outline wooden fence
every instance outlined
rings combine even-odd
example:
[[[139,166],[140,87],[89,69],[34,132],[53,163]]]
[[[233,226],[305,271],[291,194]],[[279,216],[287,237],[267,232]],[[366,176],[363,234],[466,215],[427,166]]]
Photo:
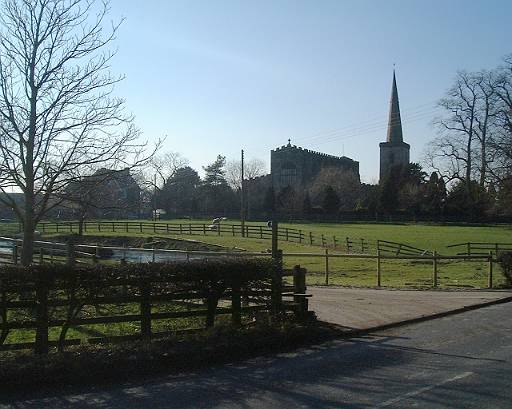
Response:
[[[219,236],[243,237],[270,240],[272,236],[272,228],[266,225],[245,224],[242,229],[242,225],[223,223],[216,224],[196,223],[173,223],[138,221],[89,221],[83,223],[83,233],[90,233],[94,232],[103,233],[149,233],[153,234]],[[358,239],[312,232],[300,229],[285,227],[278,227],[278,239],[282,241],[342,249],[347,252],[357,252],[366,253],[377,244],[362,238]],[[37,227],[41,233],[77,233],[79,229],[79,222],[68,221],[70,222],[40,222]]]
[[[329,285],[329,279],[330,273],[329,260],[333,258],[358,259],[375,260],[376,264],[375,273],[375,285],[380,287],[382,282],[382,260],[389,260],[428,261],[432,263],[432,288],[438,288],[438,261],[452,261],[456,260],[469,261],[483,261],[488,263],[487,285],[488,289],[493,287],[493,265],[496,261],[491,252],[486,255],[454,255],[448,256],[439,254],[435,251],[421,255],[416,254],[408,255],[395,255],[389,254],[379,251],[375,255],[369,254],[363,254],[335,253],[329,252],[327,248],[324,254],[318,253],[283,253],[283,258],[323,258],[325,261],[325,285]]]
[[[300,320],[306,316],[308,307],[306,290],[305,269],[296,266],[293,270],[279,270],[241,284],[236,274],[231,276],[232,284],[219,290],[221,281],[209,283],[206,292],[183,285],[176,290],[176,282],[167,281],[157,274],[146,274],[140,277],[121,276],[94,282],[94,289],[80,292],[73,286],[59,284],[58,280],[49,278],[47,274],[36,274],[34,280],[18,281],[14,284],[7,285],[8,278],[0,270],[0,351],[11,350],[34,349],[36,353],[45,354],[50,347],[58,347],[61,351],[65,346],[83,343],[108,343],[131,340],[149,340],[175,334],[177,330],[158,330],[162,325],[154,325],[164,321],[185,319],[192,320],[192,325],[181,330],[198,330],[202,325],[213,326],[217,316],[228,316],[234,325],[241,325],[243,317],[252,316],[258,312],[275,313],[282,311],[293,311]],[[105,324],[110,326],[128,323],[136,324],[138,331],[126,334],[67,339],[66,335],[69,328]],[[35,332],[34,342],[6,342],[10,333],[22,330]],[[53,328],[60,329],[58,338],[50,340],[48,331]],[[284,285],[283,276],[293,276],[293,285]],[[124,305],[124,313],[113,314],[113,310]],[[110,307],[108,313],[104,312],[104,307]]]
[[[97,264],[102,262],[111,263],[116,261],[122,264],[128,262],[153,262],[190,261],[201,259],[205,260],[223,257],[270,257],[270,253],[264,252],[218,251],[173,250],[153,248],[137,248],[66,243],[43,241],[35,241],[33,264],[51,263],[82,264]],[[4,251],[0,253],[0,262],[4,264],[19,264],[22,244],[22,240],[5,237],[0,237],[0,242],[9,243],[9,247],[4,247]],[[134,256],[134,254],[140,255],[140,257]]]
[[[507,251],[512,251],[512,243],[501,243],[497,242],[495,243],[473,242],[468,242],[464,243],[460,243],[447,246],[447,248],[451,248],[457,251],[457,255],[483,255],[491,253],[495,256],[500,252]]]

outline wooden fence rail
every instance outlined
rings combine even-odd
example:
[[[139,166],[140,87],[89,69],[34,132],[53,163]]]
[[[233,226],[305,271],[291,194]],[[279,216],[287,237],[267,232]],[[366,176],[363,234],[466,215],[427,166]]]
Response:
[[[497,242],[493,243],[477,242],[466,242],[464,243],[459,243],[447,246],[447,248],[451,248],[456,250],[458,255],[482,255],[487,254],[491,252],[496,256],[499,252],[506,251],[512,251],[512,243],[503,243]]]
[[[247,224],[243,225],[223,223],[216,224],[196,223],[173,223],[138,221],[88,221],[83,223],[83,233],[97,232],[102,233],[146,233],[159,234],[212,236],[213,235],[265,239],[270,240],[272,236],[272,229],[266,225],[255,225]],[[329,236],[319,233],[288,227],[279,227],[278,232],[278,239],[282,241],[343,249],[347,252],[359,252],[364,253],[369,251],[370,247],[374,247],[375,243],[362,238],[357,239],[335,235]],[[43,233],[61,233],[66,234],[79,232],[79,223],[72,221],[67,222],[39,222],[38,229]]]
[[[329,259],[335,258],[376,260],[376,286],[380,287],[382,279],[382,260],[405,260],[412,261],[419,260],[430,261],[432,264],[432,287],[436,288],[438,285],[438,261],[452,261],[456,260],[467,261],[484,261],[488,263],[488,277],[487,284],[488,288],[493,288],[493,264],[496,260],[492,252],[488,252],[487,255],[440,255],[435,251],[419,255],[410,255],[406,254],[400,255],[387,254],[381,251],[376,254],[333,253],[326,250],[325,253],[291,253],[293,252],[283,253],[283,258],[324,258],[325,262],[325,285],[329,285],[330,270],[329,267]]]
[[[83,342],[94,343],[106,343],[137,339],[148,341],[178,332],[160,328],[155,324],[167,320],[192,319],[183,330],[196,330],[203,326],[213,326],[217,316],[229,316],[233,325],[241,325],[243,316],[264,312],[270,313],[274,305],[274,279],[270,280],[270,275],[263,277],[261,282],[249,285],[236,284],[236,280],[219,294],[214,287],[206,293],[202,291],[192,291],[185,285],[183,290],[176,290],[176,283],[165,281],[157,275],[136,279],[130,278],[101,281],[101,291],[103,295],[84,293],[77,294],[75,287],[60,286],[58,280],[49,279],[43,274],[35,276],[33,282],[8,285],[6,276],[0,273],[0,351],[11,350],[31,349],[40,354],[46,354],[50,347],[57,347],[61,350],[68,345],[76,345]],[[291,311],[301,320],[307,315],[306,270],[297,266],[292,270],[277,270],[279,275],[279,299],[285,298],[278,311]],[[68,328],[103,324],[110,326],[124,323],[138,324],[139,332],[127,334],[98,336],[86,339],[66,338]],[[35,331],[34,342],[5,342],[11,332],[21,330]],[[58,339],[49,340],[50,328],[61,328]],[[285,285],[281,279],[286,276],[294,276],[294,285]],[[126,311],[115,313],[115,309],[123,305]]]

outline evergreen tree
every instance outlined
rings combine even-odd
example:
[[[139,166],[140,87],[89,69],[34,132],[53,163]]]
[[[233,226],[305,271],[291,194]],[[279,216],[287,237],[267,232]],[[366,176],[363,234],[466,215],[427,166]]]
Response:
[[[218,186],[227,185],[227,182],[225,176],[226,172],[224,168],[226,164],[226,159],[223,155],[218,155],[215,161],[209,165],[203,168],[206,173],[203,183],[205,186],[212,187]]]
[[[323,207],[324,211],[328,214],[335,214],[338,212],[340,203],[340,199],[339,197],[331,186],[327,186],[325,189],[324,193],[323,202]]]
[[[203,212],[215,215],[220,213],[225,214],[238,210],[239,203],[234,192],[229,186],[225,177],[225,170],[226,160],[224,156],[218,155],[215,161],[209,165],[203,168],[206,172],[202,185],[202,200]]]
[[[264,211],[268,213],[273,213],[275,210],[275,197],[274,190],[272,186],[268,187],[265,193],[264,199],[263,206]]]
[[[199,175],[196,170],[188,166],[186,166],[176,170],[174,174],[167,180],[162,189],[159,201],[167,213],[181,214],[194,213],[198,211],[199,189],[201,182]]]
[[[302,210],[304,215],[310,215],[312,212],[312,206],[310,196],[308,192],[306,192],[303,203],[303,207]]]

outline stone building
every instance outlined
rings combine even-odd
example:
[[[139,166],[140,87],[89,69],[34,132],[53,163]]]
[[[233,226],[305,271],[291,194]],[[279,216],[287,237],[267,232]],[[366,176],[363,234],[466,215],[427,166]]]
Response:
[[[359,162],[353,160],[345,156],[340,157],[314,151],[291,145],[290,139],[288,144],[271,151],[271,176],[273,189],[277,192],[289,186],[297,190],[304,190],[324,168],[334,168],[352,172],[359,178]]]
[[[396,81],[395,72],[393,72],[393,77],[388,124],[387,135],[387,141],[380,143],[380,166],[379,179],[381,182],[386,175],[393,166],[409,164],[410,158],[410,145],[403,141],[402,127],[400,113],[399,102]]]
[[[271,151],[271,173],[248,181],[246,183],[249,198],[248,203],[248,210],[249,214],[257,213],[268,207],[266,203],[270,190],[276,199],[289,187],[295,196],[291,199],[297,201],[289,206],[302,207],[302,196],[311,185],[322,169],[332,168],[354,173],[359,181],[359,163],[345,156],[340,157],[314,151],[293,145],[289,139],[288,143]]]

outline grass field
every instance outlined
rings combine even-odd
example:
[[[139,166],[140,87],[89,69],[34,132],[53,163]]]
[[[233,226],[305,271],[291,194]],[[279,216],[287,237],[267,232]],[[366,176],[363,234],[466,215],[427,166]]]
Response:
[[[316,235],[324,234],[328,241],[333,236],[343,240],[346,236],[356,243],[362,238],[370,244],[370,252],[375,252],[375,244],[378,239],[408,244],[421,249],[437,252],[444,255],[455,254],[455,250],[446,247],[452,244],[467,242],[512,242],[512,225],[493,225],[483,226],[461,225],[399,224],[351,223],[336,224],[330,223],[302,223],[298,224],[280,223],[280,227],[300,229],[307,233],[312,232]],[[414,287],[423,288],[432,286],[432,262],[417,260],[398,261],[384,260],[381,265],[382,271],[381,286],[396,287]],[[488,264],[484,261],[443,261],[438,264],[439,286],[447,288],[454,287],[470,287],[481,288],[487,285]],[[329,283],[336,285],[359,286],[376,286],[376,260],[370,260],[329,258]],[[285,267],[289,268],[298,264],[308,269],[308,284],[324,284],[325,259],[297,256],[286,256],[287,253],[324,253],[324,248],[317,246],[280,241],[279,245],[285,255]],[[229,235],[218,236],[215,232],[207,231],[207,235],[180,236],[170,235],[173,237],[200,241],[223,246],[227,248],[239,248],[250,251],[264,251],[270,248],[270,240],[266,239],[233,237]],[[499,268],[495,264],[494,285],[501,286],[504,282]],[[170,220],[169,223],[204,223],[209,224],[212,220]],[[130,236],[153,236],[151,233],[129,233]],[[8,234],[8,226],[0,225],[2,234]],[[113,233],[101,232],[102,235],[123,235],[123,233]],[[88,229],[88,233],[97,235],[99,232]],[[229,220],[225,224],[236,224],[239,222]]]
[[[512,243],[512,225],[475,226],[463,225],[393,224],[352,223],[340,224],[297,224],[281,223],[279,227],[288,227],[302,230],[308,234],[310,230],[317,235],[324,234],[327,238],[335,235],[339,240],[347,237],[356,242],[361,238],[370,243],[370,252],[374,253],[376,240],[393,241],[448,255],[456,253],[448,245],[465,242]],[[428,260],[381,260],[381,283],[382,287],[407,288],[427,288],[432,286],[432,262]],[[438,266],[438,282],[440,288],[483,288],[487,286],[488,272],[488,263],[484,261],[439,261]],[[354,286],[376,286],[376,259],[349,259],[329,258],[329,283],[333,285]],[[291,253],[311,253],[324,254],[325,249],[319,246],[280,241],[279,246],[284,252],[285,269],[298,264],[308,269],[307,279],[308,285],[325,284],[325,257],[286,256]],[[181,236],[171,235],[167,237],[198,241],[222,246],[230,249],[235,248],[259,252],[268,250],[271,246],[270,240],[266,239],[233,237],[231,235],[219,236],[214,231],[207,231],[206,235]],[[123,333],[133,333],[139,330],[138,323],[124,323],[126,324],[85,326],[70,329],[68,338],[87,338],[93,336],[117,335]],[[157,324],[155,330],[179,329],[203,324],[197,319],[185,319],[183,320],[163,321]],[[33,331],[20,331],[11,332],[7,342],[20,342],[33,340]],[[505,284],[500,268],[495,263],[493,286],[499,287]],[[0,235],[14,234],[16,229],[12,224],[0,224]],[[124,313],[131,312],[132,307],[128,305],[123,307],[105,306],[114,310],[108,312]],[[127,234],[95,231],[88,229],[88,235],[121,236]],[[168,223],[210,223],[210,220],[173,220]],[[156,235],[149,233],[129,233],[128,236],[147,237]],[[50,339],[56,339],[59,330],[55,329],[50,332]],[[343,249],[337,250],[330,249],[329,252],[343,252]],[[116,311],[120,307],[129,311]],[[237,220],[225,223],[237,224]],[[166,236],[160,233],[155,236]],[[169,305],[171,309],[177,306]]]

